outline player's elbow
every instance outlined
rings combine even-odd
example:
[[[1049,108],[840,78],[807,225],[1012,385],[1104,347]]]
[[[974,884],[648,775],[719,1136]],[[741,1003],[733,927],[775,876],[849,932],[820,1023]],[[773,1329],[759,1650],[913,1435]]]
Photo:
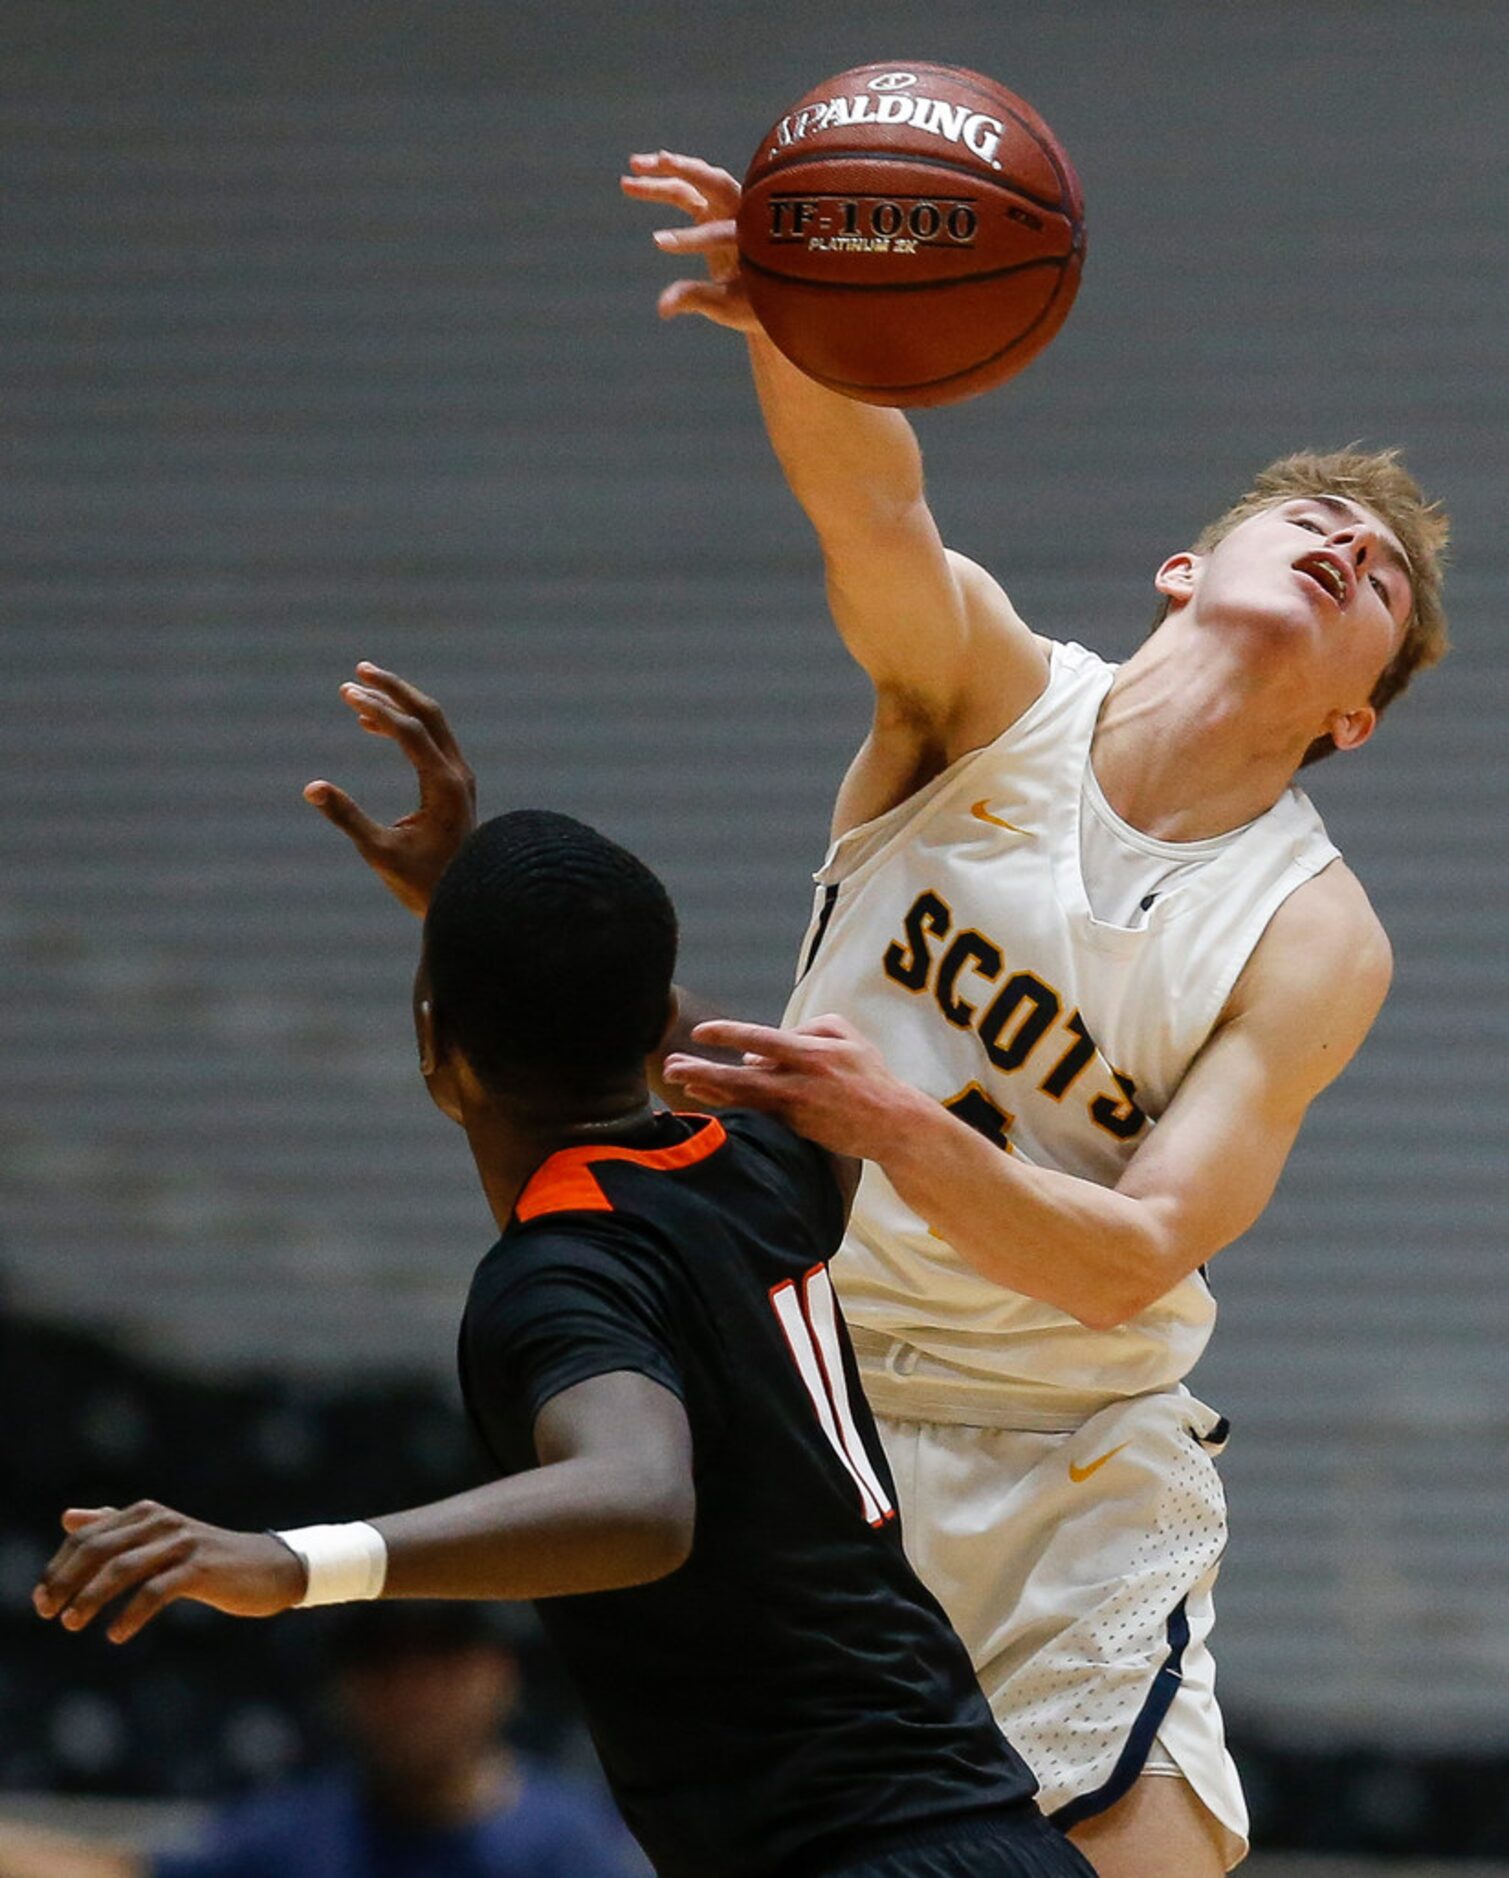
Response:
[[[686,1563],[691,1553],[694,1523],[690,1515],[670,1514],[641,1523],[636,1548],[637,1582],[648,1583],[671,1575]]]
[[[1068,1307],[1068,1314],[1087,1329],[1101,1332],[1114,1330],[1134,1320],[1152,1300],[1144,1300],[1139,1293],[1128,1289],[1098,1290],[1093,1296],[1074,1300]]]
[[[624,1532],[626,1563],[632,1567],[635,1582],[647,1583],[670,1575],[687,1562],[694,1539],[696,1506],[695,1491],[690,1476],[666,1476],[641,1480],[630,1506],[625,1509]]]
[[[1110,1332],[1134,1321],[1165,1298],[1199,1261],[1163,1223],[1139,1220],[1139,1228],[1104,1267],[1091,1277],[1069,1307],[1071,1314],[1088,1329]]]

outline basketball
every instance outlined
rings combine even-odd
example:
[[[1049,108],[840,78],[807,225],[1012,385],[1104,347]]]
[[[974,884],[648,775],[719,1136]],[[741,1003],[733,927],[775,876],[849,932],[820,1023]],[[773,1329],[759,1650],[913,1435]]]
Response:
[[[771,127],[747,170],[737,223],[742,272],[754,310],[772,341],[801,370],[834,390],[865,402],[894,406],[934,406],[967,398],[1012,378],[1045,348],[1060,329],[1075,299],[1085,252],[1082,196],[1072,163],[1051,129],[1027,103],[991,79],[961,68],[921,62],[856,67],[814,87]]]

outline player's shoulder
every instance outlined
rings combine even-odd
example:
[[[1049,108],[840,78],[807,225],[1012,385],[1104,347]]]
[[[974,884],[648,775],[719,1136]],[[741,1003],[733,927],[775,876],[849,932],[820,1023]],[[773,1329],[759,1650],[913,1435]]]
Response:
[[[1352,974],[1387,983],[1392,967],[1392,947],[1382,922],[1356,873],[1339,856],[1292,892],[1276,911],[1264,939],[1289,952],[1309,956],[1315,965],[1347,968]]]
[[[1275,911],[1235,988],[1232,1005],[1237,1012],[1287,1011],[1302,1027],[1311,1014],[1325,1014],[1329,1020],[1364,1032],[1380,1008],[1392,981],[1393,955],[1388,936],[1358,877],[1339,857],[1293,891]]]
[[[806,1208],[816,1196],[827,1202],[831,1196],[842,1204],[840,1184],[830,1153],[774,1116],[747,1109],[725,1111],[723,1122],[748,1168],[764,1166],[771,1178],[786,1188],[795,1204]]]

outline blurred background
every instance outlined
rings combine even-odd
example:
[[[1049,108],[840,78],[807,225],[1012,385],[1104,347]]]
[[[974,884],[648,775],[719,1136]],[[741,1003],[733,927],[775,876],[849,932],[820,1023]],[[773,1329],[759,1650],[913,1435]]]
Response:
[[[388,816],[409,802],[402,761],[358,733],[335,688],[370,656],[439,696],[480,776],[484,809],[543,804],[587,816],[662,871],[684,917],[683,979],[738,1014],[780,1013],[838,778],[866,723],[867,691],[828,627],[815,549],[766,452],[737,339],[696,322],[657,323],[654,214],[617,195],[625,154],[665,143],[742,169],[766,124],[819,77],[871,59],[939,58],[991,72],[1035,103],[1072,152],[1087,193],[1090,263],[1066,331],[1017,384],[919,423],[945,537],[995,570],[1034,627],[1124,656],[1153,615],[1152,570],[1285,449],[1395,444],[1456,522],[1448,601],[1458,650],[1399,705],[1367,751],[1313,772],[1313,793],[1395,940],[1396,988],[1360,1060],[1315,1111],[1267,1218],[1215,1268],[1222,1322],[1194,1386],[1233,1418],[1219,1646],[1223,1698],[1254,1808],[1259,1872],[1308,1873],[1307,1858],[1461,1860],[1509,1872],[1509,1315],[1503,1269],[1509,1020],[1505,438],[1509,431],[1509,183],[1503,157],[1509,14],[1492,4],[964,0],[928,11],[883,0],[688,7],[264,0],[244,10],[163,0],[12,0],[0,15],[0,701],[0,1404],[0,1805],[88,1823],[101,1803],[170,1802],[151,1829],[318,1758],[313,1629],[241,1627],[183,1609],[126,1652],[44,1630],[24,1604],[61,1506],[151,1495],[249,1527],[385,1511],[469,1479],[451,1367],[459,1301],[491,1233],[461,1140],[430,1108],[414,1070],[407,997],[418,932],[298,793],[328,775]],[[549,1759],[587,1769],[565,1690],[526,1639],[532,1693],[517,1727]]]

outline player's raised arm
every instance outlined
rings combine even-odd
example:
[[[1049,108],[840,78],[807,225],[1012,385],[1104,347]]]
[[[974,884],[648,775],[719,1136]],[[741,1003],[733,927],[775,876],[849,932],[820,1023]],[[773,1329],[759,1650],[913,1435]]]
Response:
[[[694,312],[746,333],[766,428],[787,480],[820,539],[834,620],[850,651],[876,685],[876,734],[944,762],[1000,733],[1034,699],[1047,679],[1045,654],[993,578],[945,547],[926,500],[920,448],[911,425],[899,410],[861,403],[830,391],[794,368],[763,335],[739,283],[735,225],[740,188],[732,175],[694,158],[663,152],[635,156],[621,186],[627,195],[688,214],[692,225],[657,230],[656,244],[668,254],[703,257],[710,278],[677,280],[662,293],[658,307],[664,318]]]
[[[426,910],[433,889],[476,821],[476,781],[438,704],[407,681],[366,660],[356,667],[356,678],[341,685],[340,694],[364,730],[397,743],[415,770],[420,796],[418,807],[389,826],[378,822],[361,809],[346,791],[323,779],[312,780],[304,789],[304,797],[351,840],[357,851],[399,901],[421,917]]]
[[[119,1509],[71,1509],[62,1519],[68,1535],[32,1595],[36,1613],[78,1631],[114,1605],[107,1632],[113,1642],[125,1642],[170,1603],[188,1598],[235,1616],[268,1617],[297,1606],[379,1596],[452,1599],[534,1599],[648,1583],[679,1567],[690,1550],[695,1509],[690,1436],[682,1404],[668,1389],[633,1372],[612,1372],[567,1387],[544,1404],[533,1425],[538,1467],[427,1506],[374,1519],[276,1534],[222,1530],[150,1501]]]

